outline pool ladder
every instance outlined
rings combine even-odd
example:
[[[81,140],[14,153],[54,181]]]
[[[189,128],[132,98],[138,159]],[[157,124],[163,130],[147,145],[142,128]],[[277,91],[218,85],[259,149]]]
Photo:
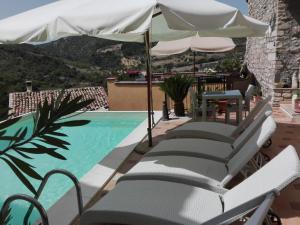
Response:
[[[31,203],[30,207],[27,211],[23,221],[23,225],[28,225],[29,219],[34,207],[36,207],[39,212],[41,216],[41,221],[43,225],[49,225],[49,222],[48,217],[46,211],[43,207],[38,201],[39,198],[42,192],[50,177],[55,174],[61,174],[66,176],[67,177],[74,183],[76,191],[79,215],[81,215],[83,211],[83,206],[82,193],[79,181],[78,180],[73,174],[68,171],[59,169],[55,169],[47,173],[44,177],[37,191],[37,194],[33,197],[26,195],[19,194],[10,196],[3,204],[0,214],[1,218],[5,218],[3,217],[8,214],[10,204],[14,201],[17,200],[22,200]]]

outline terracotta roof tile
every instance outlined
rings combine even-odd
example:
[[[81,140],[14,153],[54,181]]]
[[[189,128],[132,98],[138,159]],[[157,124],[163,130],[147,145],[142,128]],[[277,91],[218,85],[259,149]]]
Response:
[[[45,91],[33,92],[15,92],[9,94],[9,107],[11,108],[10,113],[14,117],[22,115],[31,112],[35,111],[38,103],[42,102],[42,104],[47,97],[48,102],[49,101],[54,98],[57,98],[61,90],[43,90]],[[84,100],[95,99],[95,101],[88,106],[85,110],[92,111],[100,110],[104,110],[108,108],[108,100],[107,95],[103,87],[100,86],[96,87],[91,87],[77,88],[65,89],[66,93],[71,93],[71,100],[78,96],[82,95]]]

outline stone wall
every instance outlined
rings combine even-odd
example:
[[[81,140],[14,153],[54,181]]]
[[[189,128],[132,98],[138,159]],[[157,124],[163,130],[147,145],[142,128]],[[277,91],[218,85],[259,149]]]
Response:
[[[300,89],[294,88],[274,88],[274,93],[273,106],[275,107],[279,107],[281,103],[282,104],[290,104],[292,99],[293,92],[296,91],[300,91]]]
[[[265,22],[271,24],[271,35],[264,38],[248,38],[246,54],[245,58],[249,65],[249,69],[253,72],[262,86],[263,92],[265,94],[274,94],[274,83],[286,82],[290,87],[293,75],[299,75],[300,49],[300,0],[249,0],[249,15]]]
[[[276,56],[276,48],[277,28],[276,24],[277,22],[276,18],[277,12],[277,0],[248,0],[249,8],[249,15],[257,19],[272,25],[271,26],[272,32],[268,37],[248,38],[245,59],[248,64],[249,70],[254,73],[255,76],[261,85],[262,89],[264,95],[273,94],[274,82],[275,78]]]
[[[300,0],[278,0],[278,11],[277,16],[278,20],[277,27],[277,39],[276,44],[277,56],[277,60],[275,76],[275,83],[283,80],[288,80],[291,82],[294,73],[298,75],[299,71],[300,49]]]

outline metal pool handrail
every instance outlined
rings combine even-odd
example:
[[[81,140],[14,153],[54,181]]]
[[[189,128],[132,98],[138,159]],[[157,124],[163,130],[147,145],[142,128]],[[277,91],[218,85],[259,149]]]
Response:
[[[18,195],[13,195],[7,198],[4,203],[0,212],[1,218],[4,218],[5,214],[8,212],[9,208],[9,206],[13,201],[18,200],[23,200],[31,203],[32,208],[35,206],[38,210],[41,216],[42,224],[45,225],[49,225],[49,223],[46,211],[40,203],[34,198],[30,196],[21,194],[16,194]]]
[[[66,170],[56,169],[47,173],[44,177],[37,191],[37,193],[34,198],[37,200],[40,196],[48,180],[52,175],[57,174],[61,174],[66,176],[71,179],[75,186],[76,190],[78,206],[79,215],[81,215],[83,211],[83,205],[82,194],[80,184],[78,180],[73,174]],[[31,204],[24,218],[24,224],[28,224],[29,218],[32,212],[34,206]]]

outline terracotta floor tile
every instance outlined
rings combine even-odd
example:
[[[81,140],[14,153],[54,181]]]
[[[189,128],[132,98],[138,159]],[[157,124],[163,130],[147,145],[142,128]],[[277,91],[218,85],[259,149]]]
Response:
[[[261,150],[266,154],[271,157],[275,156],[287,146],[291,144],[294,145],[300,156],[300,122],[295,123],[278,108],[274,108],[273,116],[277,123],[277,129],[272,138],[273,144],[269,148]],[[282,191],[279,197],[275,200],[272,208],[276,211],[281,218],[284,225],[300,225],[300,179]],[[186,118],[175,119],[175,118],[169,121],[161,121],[153,130],[153,141],[154,147],[159,141],[164,140],[166,132],[179,126],[187,122]],[[146,141],[144,141],[136,148],[135,152],[131,154],[126,162],[121,167],[118,171],[119,172],[118,176],[125,173],[141,159],[144,153],[150,150]],[[115,184],[114,178],[104,189],[105,193],[112,189]],[[100,191],[93,200],[91,204],[100,199],[104,195]],[[224,116],[219,114],[217,120],[220,121],[224,120]],[[238,183],[238,178],[236,181],[232,181],[231,183],[232,187]],[[231,122],[234,124],[234,116],[233,114]],[[74,225],[79,223],[75,221]]]

